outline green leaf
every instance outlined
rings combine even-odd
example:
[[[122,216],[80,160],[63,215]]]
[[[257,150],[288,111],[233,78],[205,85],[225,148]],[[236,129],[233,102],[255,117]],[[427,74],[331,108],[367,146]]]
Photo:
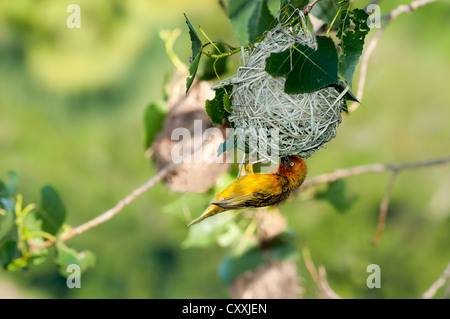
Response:
[[[26,230],[27,233],[38,231],[42,231],[43,220],[39,217],[41,217],[38,210],[34,210],[29,213],[23,218],[23,225]]]
[[[339,30],[337,36],[340,40],[341,51],[339,57],[339,73],[352,87],[353,76],[363,50],[365,38],[370,29],[367,25],[368,14],[363,9],[355,9],[349,12],[344,11],[341,15],[341,22],[339,26]]]
[[[228,85],[222,88],[215,89],[215,96],[213,100],[206,100],[205,105],[207,113],[211,120],[212,124],[222,124],[222,120],[227,118],[228,114],[226,108],[225,103],[229,103],[226,100],[225,95],[229,95],[232,89],[232,85]]]
[[[204,193],[185,193],[178,196],[178,198],[174,199],[167,205],[163,206],[162,211],[169,214],[176,216],[182,220],[186,221],[186,225],[187,224],[186,215],[194,215],[203,211],[209,205],[210,201],[214,194],[210,191]]]
[[[146,109],[144,115],[144,128],[145,146],[144,144],[145,149],[149,148],[153,142],[158,132],[163,128],[164,120],[167,114],[167,107],[165,102],[161,101],[156,101],[149,104]]]
[[[252,270],[266,263],[267,259],[267,253],[271,260],[277,260],[277,261],[297,258],[297,251],[293,243],[291,235],[284,233],[272,241],[266,252],[263,253],[259,246],[255,243],[249,246],[248,249],[241,253],[232,252],[226,255],[219,267],[219,275],[225,284],[229,285],[238,277],[248,270]]]
[[[67,272],[67,266],[75,264],[79,266],[81,272],[84,272],[87,268],[95,266],[95,255],[91,251],[85,250],[87,251],[78,252],[74,249],[68,247],[62,243],[58,243],[56,246],[57,252],[57,257],[55,261],[60,267],[60,271],[62,275],[67,276],[71,274]]]
[[[20,257],[15,259],[13,259],[8,265],[7,263],[6,269],[9,271],[15,271],[22,270],[28,266],[28,258],[24,257]]]
[[[324,191],[316,193],[316,198],[320,199],[324,199],[328,201],[333,207],[340,212],[344,212],[348,210],[353,204],[357,198],[356,196],[349,197],[347,193],[345,180],[340,179],[336,181],[328,184],[328,188]]]
[[[189,75],[186,81],[186,93],[188,92],[193,83],[195,79],[195,77],[198,67],[201,55],[202,54],[198,54],[195,58],[190,65],[188,69],[189,73]]]
[[[8,182],[7,186],[4,182],[0,181],[0,197],[9,198],[14,197],[19,180],[19,177],[16,171],[8,171],[7,176]]]
[[[242,239],[243,233],[243,229],[233,222],[229,222],[227,223],[226,224],[227,230],[218,236],[217,237],[217,243],[222,247],[227,247],[235,245]]]
[[[225,93],[223,96],[223,98],[224,110],[230,114],[232,113],[232,112],[231,105],[232,107],[232,102],[230,98],[229,94],[226,90]]]
[[[332,86],[340,93],[342,93],[347,87],[347,83],[344,81],[340,79],[339,82],[339,84],[333,84]],[[353,101],[359,103],[360,103],[356,96],[352,93],[350,89],[344,94],[344,98],[346,102],[349,101]],[[348,108],[346,103],[344,103],[341,108],[341,111],[348,113]]]
[[[202,42],[201,41],[199,37],[194,28],[193,28],[186,15],[184,14],[186,21],[187,24],[189,28],[189,33],[191,41],[192,53],[192,58],[191,56],[192,61],[190,66],[189,67],[189,76],[186,81],[186,93],[188,92],[195,78],[197,71],[201,55]]]
[[[48,249],[40,249],[33,252],[32,256],[28,257],[27,261],[28,265],[31,265],[36,266],[41,264],[47,259],[48,255]],[[43,243],[44,241],[42,238],[38,237],[34,237],[33,240],[35,245],[39,245]]]
[[[9,240],[0,244],[0,262],[1,266],[5,269],[7,269],[8,265],[18,256],[19,252],[17,248],[17,242],[14,240]]]
[[[343,12],[349,7],[349,3],[350,2],[346,1],[341,4],[338,3],[343,0],[321,0],[314,6],[310,13],[315,17],[321,20],[325,23],[329,25],[334,21],[332,28],[336,29],[339,24],[339,19],[335,18],[339,12]]]
[[[42,226],[42,230],[53,235],[57,234],[64,222],[66,217],[66,210],[62,201],[60,197],[56,191],[50,186],[45,186],[47,187],[42,188],[41,195],[41,206],[38,213],[43,222]]]
[[[0,180],[0,198],[2,197],[6,197],[4,198],[8,197],[7,194],[6,186],[3,181]]]
[[[224,213],[205,220],[200,223],[196,224],[195,227],[190,227],[187,238],[182,244],[183,248],[194,247],[207,247],[220,241],[220,236],[227,232],[233,223],[231,220],[234,216],[230,213]],[[205,209],[208,206],[204,206]]]
[[[299,17],[294,15],[296,9],[302,10],[309,2],[309,0],[281,0],[280,3],[280,21],[283,23],[287,22],[287,20],[291,17]]]
[[[15,217],[13,207],[14,207],[12,203],[11,203],[6,199],[1,197],[0,202],[0,241],[7,235],[14,226],[16,224],[14,223]]]
[[[281,0],[280,3],[280,8],[282,9],[286,7],[287,6],[291,6],[296,9],[303,9],[309,2],[309,0]]]
[[[222,155],[225,152],[230,151],[236,148],[237,146],[237,137],[235,134],[235,130],[233,129],[231,129],[226,140],[222,143],[219,146],[217,151],[218,153],[217,157],[218,156]]]
[[[258,37],[262,35],[265,31],[269,29],[271,25],[275,18],[272,15],[269,10],[268,5],[266,1],[258,1],[252,14],[250,18],[248,26],[249,34],[249,39],[252,43]]]
[[[314,91],[332,84],[338,84],[339,82],[337,70],[338,66],[338,60],[336,48],[331,38],[320,36],[316,38],[318,43],[317,51],[308,46],[297,43],[290,49],[279,53],[271,53],[266,60],[266,64],[265,71],[275,77],[286,76],[285,88],[285,92],[290,94],[305,93]]]
[[[271,22],[275,19],[272,14],[270,9],[273,7],[273,1],[267,0],[230,0],[228,6],[228,15],[231,22],[236,39],[243,45],[253,41],[271,26],[272,26]]]
[[[16,171],[8,171],[8,184],[6,187],[7,196],[9,197],[13,197],[16,191],[17,186],[19,181],[19,177]]]

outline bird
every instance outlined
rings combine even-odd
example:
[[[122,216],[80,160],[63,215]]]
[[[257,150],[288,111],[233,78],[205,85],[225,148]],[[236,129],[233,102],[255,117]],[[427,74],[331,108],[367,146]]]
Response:
[[[251,165],[243,166],[240,176],[222,191],[216,194],[215,200],[210,204],[200,217],[190,222],[187,226],[191,226],[205,219],[228,210],[233,210],[247,208],[253,208],[271,206],[277,205],[287,199],[291,193],[297,189],[303,182],[307,174],[307,167],[305,162],[298,156],[293,155],[281,158],[279,169],[274,174],[266,173],[254,173]]]

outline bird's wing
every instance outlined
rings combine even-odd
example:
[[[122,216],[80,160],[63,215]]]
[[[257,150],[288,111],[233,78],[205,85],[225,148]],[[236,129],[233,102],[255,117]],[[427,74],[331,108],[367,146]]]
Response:
[[[264,194],[258,193],[250,193],[252,194],[248,194],[236,196],[211,203],[225,209],[236,209],[248,207],[256,207],[261,206],[257,204],[266,196]]]

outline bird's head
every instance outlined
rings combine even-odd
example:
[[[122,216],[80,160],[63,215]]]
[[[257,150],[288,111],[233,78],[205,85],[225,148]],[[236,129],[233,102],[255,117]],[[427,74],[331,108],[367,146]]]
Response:
[[[289,156],[282,158],[281,161],[278,171],[278,173],[286,176],[292,178],[294,178],[302,180],[306,177],[307,169],[306,163],[299,157],[297,156]]]

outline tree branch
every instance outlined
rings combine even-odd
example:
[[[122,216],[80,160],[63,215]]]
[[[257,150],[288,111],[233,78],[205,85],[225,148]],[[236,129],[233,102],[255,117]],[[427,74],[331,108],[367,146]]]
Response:
[[[439,158],[426,161],[414,162],[395,163],[385,164],[371,164],[359,166],[354,167],[345,169],[338,169],[331,173],[323,174],[308,180],[301,185],[300,190],[301,190],[320,184],[333,182],[339,179],[362,174],[367,173],[379,173],[389,171],[400,171],[408,169],[414,169],[424,167],[441,165],[446,164],[450,162],[450,155],[449,157]]]
[[[390,178],[384,195],[381,203],[380,208],[378,223],[375,237],[373,241],[374,245],[378,244],[381,238],[385,225],[388,209],[390,198],[390,196],[395,179],[397,177],[398,171],[393,171]]]
[[[449,262],[446,268],[441,276],[431,285],[429,289],[422,294],[420,298],[423,299],[429,299],[433,297],[440,288],[444,285],[447,280],[450,282],[450,262]]]
[[[57,243],[59,241],[65,242],[77,235],[81,234],[109,220],[122,211],[127,206],[137,199],[141,195],[149,190],[157,183],[169,174],[173,169],[182,164],[185,159],[195,154],[205,146],[205,141],[204,141],[191,152],[184,155],[180,161],[180,163],[173,163],[168,165],[151,178],[144,184],[134,190],[127,196],[118,202],[117,205],[85,223],[69,230],[61,235],[61,237],[46,241],[39,245],[33,246],[32,252],[50,247]]]
[[[319,175],[307,181],[301,185],[300,190],[301,190],[320,184],[333,182],[339,179],[366,173],[379,173],[387,171],[391,171],[392,173],[385,191],[380,207],[379,215],[376,233],[373,242],[375,245],[379,243],[385,226],[390,198],[391,193],[395,179],[400,171],[408,169],[414,169],[424,167],[435,166],[450,163],[450,156],[447,157],[418,162],[393,163],[391,164],[372,164],[354,167],[346,169],[338,169],[332,173]]]
[[[313,0],[311,1],[310,1],[308,5],[305,6],[302,10],[303,14],[306,15],[311,11],[314,6],[315,5],[321,0]]]
[[[395,9],[386,15],[387,20],[389,21],[394,19],[399,15],[403,13],[410,13],[419,8],[434,2],[437,0],[415,0],[417,1],[413,1],[408,5],[400,5]]]
[[[62,235],[59,239],[49,240],[39,245],[33,246],[33,251],[48,248],[55,244],[59,240],[65,242],[77,235],[79,235],[109,220],[119,213],[141,195],[153,187],[158,182],[170,173],[172,169],[181,164],[172,163],[163,169],[141,186],[134,190],[127,196],[118,202],[117,205],[101,214],[93,219],[68,231]],[[332,182],[339,179],[366,173],[378,173],[388,171],[396,172],[407,169],[413,169],[423,167],[440,165],[445,164],[450,162],[450,157],[445,157],[428,161],[418,162],[411,162],[391,164],[374,164],[364,165],[346,169],[339,169],[332,173],[320,175],[302,184],[300,190],[305,189],[320,184]],[[186,155],[191,156],[203,147],[204,143],[190,154]]]
[[[330,299],[343,299],[337,294],[336,294],[330,286],[327,280],[325,268],[323,265],[319,265],[319,269],[316,269],[309,250],[306,246],[302,250],[302,254],[305,265],[312,278],[314,282],[317,286],[324,297]]]
[[[149,179],[146,183],[134,190],[127,196],[118,202],[117,205],[110,209],[99,215],[93,219],[66,232],[62,234],[61,238],[59,240],[65,242],[77,235],[81,234],[92,228],[93,228],[109,220],[116,215],[121,212],[124,208],[130,204],[135,200],[141,195],[150,189],[158,182],[168,175],[172,169],[173,169],[180,164],[172,164],[159,171],[156,175]],[[54,238],[56,239],[46,241],[39,245],[35,245],[32,250],[33,251],[44,249],[52,246],[58,242],[58,238]]]
[[[362,100],[367,74],[368,63],[370,58],[378,43],[380,38],[389,22],[393,20],[403,13],[410,13],[419,8],[436,1],[437,0],[417,0],[412,2],[408,5],[399,5],[398,7],[382,17],[385,21],[384,25],[380,29],[376,34],[367,47],[364,51],[361,60],[361,66],[357,92],[356,96],[359,101]],[[359,103],[353,102],[348,109],[349,113],[353,112],[359,107]],[[372,1],[372,5],[377,3],[380,1]]]

